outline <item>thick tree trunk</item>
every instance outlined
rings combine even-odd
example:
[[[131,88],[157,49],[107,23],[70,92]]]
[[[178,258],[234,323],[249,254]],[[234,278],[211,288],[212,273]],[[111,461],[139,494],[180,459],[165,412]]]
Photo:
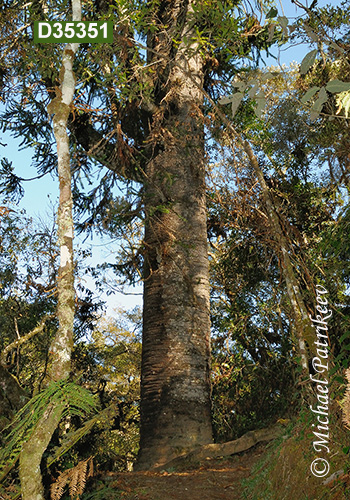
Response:
[[[177,456],[212,441],[210,394],[210,338],[209,293],[206,217],[203,123],[200,119],[203,96],[198,88],[202,83],[202,62],[200,56],[191,56],[187,60],[183,53],[184,49],[181,44],[174,61],[188,70],[184,72],[174,65],[170,69],[158,115],[154,116],[153,131],[154,158],[150,162],[146,173],[145,192],[146,215],[143,338],[141,387],[141,432],[140,449],[136,469],[149,469],[159,466]],[[186,75],[189,70],[197,85]]]

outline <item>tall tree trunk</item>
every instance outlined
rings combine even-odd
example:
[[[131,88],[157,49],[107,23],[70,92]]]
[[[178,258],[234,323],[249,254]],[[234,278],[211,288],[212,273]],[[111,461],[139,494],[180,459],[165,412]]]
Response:
[[[75,90],[75,80],[73,70],[73,63],[74,55],[78,48],[78,44],[67,44],[64,49],[60,74],[61,84],[56,96],[47,109],[53,116],[53,128],[57,145],[59,186],[60,193],[58,215],[58,237],[60,249],[60,266],[58,276],[58,296],[57,315],[59,322],[59,328],[50,348],[49,371],[49,378],[54,381],[64,380],[69,377],[71,366],[71,355],[73,344],[74,294],[73,255],[73,226],[70,159],[69,148],[69,140],[67,132],[67,123]],[[44,500],[44,491],[42,482],[40,466],[43,455],[60,420],[64,406],[50,404],[26,443],[24,443],[20,456],[20,466],[19,470],[21,485],[22,500]],[[80,0],[72,0],[73,16],[73,21],[81,21],[81,5]]]
[[[135,469],[150,469],[161,465],[181,454],[212,441],[210,393],[210,346],[209,279],[207,244],[203,123],[200,118],[204,94],[199,90],[203,82],[202,63],[200,55],[185,56],[185,46],[181,43],[174,58],[174,63],[164,68],[165,82],[160,88],[158,113],[154,115],[151,139],[154,155],[146,170],[145,195],[146,223],[144,243],[145,247],[143,337],[141,384],[141,431],[140,450]],[[183,4],[173,1],[173,20],[188,15]],[[169,38],[159,33],[156,49],[157,53],[163,53]],[[183,32],[188,27],[184,21]],[[188,77],[187,71],[191,72],[192,78]]]
[[[244,141],[244,149],[254,170],[259,182],[262,192],[263,199],[265,204],[270,225],[273,232],[273,236],[276,246],[277,255],[279,256],[282,268],[282,274],[286,284],[288,296],[291,304],[294,317],[294,328],[295,334],[298,344],[303,374],[309,380],[309,372],[308,363],[309,357],[308,352],[315,352],[315,347],[314,342],[316,339],[315,331],[307,311],[293,267],[289,254],[290,246],[281,226],[277,211],[272,199],[262,171],[249,143]]]

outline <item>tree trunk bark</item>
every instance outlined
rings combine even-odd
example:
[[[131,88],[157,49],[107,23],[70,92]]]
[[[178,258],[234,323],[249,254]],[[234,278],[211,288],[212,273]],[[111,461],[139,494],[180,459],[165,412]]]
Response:
[[[286,284],[288,296],[292,307],[294,318],[294,329],[297,339],[303,374],[306,379],[309,379],[309,369],[308,365],[309,357],[308,352],[315,352],[315,347],[314,342],[316,339],[315,330],[309,316],[303,299],[301,294],[299,285],[294,272],[292,263],[288,252],[289,248],[289,244],[282,230],[278,214],[270,195],[269,189],[266,183],[263,173],[253,152],[247,141],[244,141],[244,148],[246,153],[258,179],[262,192],[263,198],[267,211],[268,217],[276,245],[277,255],[279,256],[282,268],[282,274]]]
[[[143,336],[141,387],[141,429],[140,450],[135,470],[150,469],[160,466],[177,456],[212,441],[210,390],[210,328],[209,305],[209,273],[207,243],[203,121],[200,120],[203,97],[200,88],[203,82],[202,61],[199,55],[185,56],[185,46],[181,43],[169,71],[158,113],[154,117],[151,138],[154,156],[148,165],[144,190],[145,196],[146,225],[144,242],[145,250]],[[157,46],[157,51],[162,52],[162,46]],[[188,78],[187,72],[191,72],[192,78]]]
[[[48,112],[53,115],[53,128],[57,145],[59,186],[60,193],[58,215],[58,237],[60,249],[60,263],[57,289],[58,293],[57,316],[59,323],[59,328],[50,348],[49,359],[49,379],[55,381],[64,380],[70,375],[71,363],[71,356],[73,345],[73,326],[75,306],[74,299],[73,229],[71,178],[69,143],[67,131],[67,124],[75,89],[75,80],[73,70],[73,60],[79,44],[67,44],[63,52],[62,63],[60,74],[61,84],[55,98],[48,107]],[[23,446],[21,451],[19,472],[21,484],[22,500],[44,500],[44,494],[40,466],[43,455],[60,420],[64,406],[50,404],[43,416],[38,422],[28,440]],[[81,21],[81,5],[80,0],[72,0],[73,21]]]
[[[22,500],[45,500],[45,494],[42,482],[41,470],[40,466],[43,454],[50,442],[52,436],[60,420],[64,407],[50,405],[45,412],[43,416],[39,421],[36,426],[28,441],[23,444],[20,459],[20,466],[19,471],[21,486],[21,496]]]

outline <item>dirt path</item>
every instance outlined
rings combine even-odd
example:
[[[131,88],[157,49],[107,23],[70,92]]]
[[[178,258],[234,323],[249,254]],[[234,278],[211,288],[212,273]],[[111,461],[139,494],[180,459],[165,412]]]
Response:
[[[259,445],[250,450],[230,458],[209,460],[200,466],[183,471],[150,473],[152,472],[127,472],[114,475],[112,485],[120,491],[122,500],[235,500],[244,499],[241,481],[249,476],[252,467],[265,451],[264,445]]]

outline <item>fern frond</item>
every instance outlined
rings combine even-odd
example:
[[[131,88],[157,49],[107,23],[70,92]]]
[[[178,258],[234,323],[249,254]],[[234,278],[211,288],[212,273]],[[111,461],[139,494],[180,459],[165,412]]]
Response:
[[[83,493],[85,486],[86,482],[87,468],[87,461],[82,461],[74,468],[69,487],[69,493],[72,498],[79,496]]]
[[[94,425],[98,422],[109,421],[111,414],[115,415],[116,410],[115,405],[112,405],[101,411],[89,420],[85,422],[83,426],[76,430],[68,432],[63,438],[60,446],[55,448],[53,454],[48,457],[47,464],[48,468],[50,466],[61,457],[68,451],[83,437],[91,430]]]
[[[97,417],[93,417],[93,418],[84,423],[84,425],[75,431],[71,431],[64,436],[60,445],[53,450],[53,454],[49,456],[47,462],[47,466],[49,467],[66,453],[81,439],[90,431],[97,421]]]
[[[20,454],[23,443],[29,439],[37,423],[43,415],[49,404],[53,405],[56,408],[64,408],[62,416],[71,415],[82,417],[93,412],[96,408],[97,404],[96,398],[88,391],[80,386],[71,382],[61,381],[57,382],[53,382],[43,391],[29,401],[16,415],[11,424],[4,429],[3,432],[9,431],[3,442],[3,447],[0,451],[0,482],[3,480],[15,464]]]
[[[13,483],[6,486],[0,485],[0,499],[3,500],[12,500],[21,494],[20,491],[19,486]]]
[[[66,486],[69,482],[70,477],[69,479],[70,468],[68,471],[64,471],[64,472],[60,474],[56,481],[51,486],[50,490],[51,500],[59,500],[62,498]]]
[[[51,500],[60,500],[63,495],[65,487],[69,484],[69,494],[73,500],[73,498],[79,498],[83,494],[87,479],[92,476],[93,466],[93,456],[83,461],[79,462],[76,466],[61,473],[54,484],[50,486]]]

